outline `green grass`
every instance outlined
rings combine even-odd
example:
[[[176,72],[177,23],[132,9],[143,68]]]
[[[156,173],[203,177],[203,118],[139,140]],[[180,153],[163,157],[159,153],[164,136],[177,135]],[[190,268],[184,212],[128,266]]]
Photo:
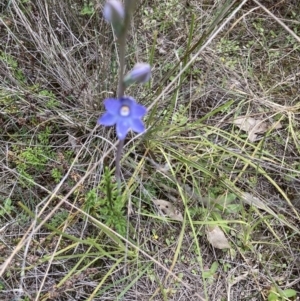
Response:
[[[299,160],[299,41],[288,30],[299,36],[300,12],[297,0],[266,6],[269,11],[263,10],[256,2],[210,1],[187,2],[182,0],[141,2],[136,10],[128,41],[127,70],[137,61],[148,61],[153,67],[152,81],[144,86],[130,87],[127,92],[150,109],[146,117],[147,132],[137,138],[131,134],[126,141],[122,159],[122,185],[120,194],[114,175],[116,138],[113,128],[95,127],[97,118],[103,111],[102,100],[117,93],[118,56],[111,29],[101,18],[102,3],[52,0],[48,2],[36,0],[9,3],[0,7],[1,44],[0,49],[0,135],[1,139],[0,224],[0,300],[11,300],[156,300],[296,300],[300,297],[299,276],[300,165]],[[248,134],[233,123],[234,118],[246,116],[265,121],[269,127],[252,142]],[[222,250],[210,244],[206,235],[217,227],[223,233],[230,247]],[[154,204],[155,200],[166,200],[184,217],[182,222],[171,219]]]

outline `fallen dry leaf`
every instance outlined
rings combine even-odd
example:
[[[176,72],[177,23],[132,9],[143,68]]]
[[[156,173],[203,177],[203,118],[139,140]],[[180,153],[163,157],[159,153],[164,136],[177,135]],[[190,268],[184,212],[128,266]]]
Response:
[[[298,232],[299,229],[291,224],[283,218],[282,218],[275,213],[264,201],[259,198],[254,196],[251,194],[247,192],[243,192],[241,195],[241,200],[245,203],[251,206],[253,206],[260,209],[265,211],[272,215],[272,216],[276,218],[276,220],[280,220],[281,222],[289,227],[295,231]]]
[[[214,248],[221,249],[231,248],[227,239],[224,233],[220,227],[213,225],[211,226],[207,226],[206,232],[208,241]]]
[[[258,198],[247,192],[243,192],[245,193],[242,193],[242,200],[247,204],[251,206],[254,206],[267,212],[273,215],[273,216],[275,215],[274,211],[261,200]]]
[[[183,217],[180,211],[176,209],[176,207],[171,203],[167,201],[159,199],[153,201],[156,206],[166,215],[170,217],[171,219],[179,221],[183,221]]]
[[[248,133],[248,138],[250,142],[254,142],[257,138],[257,134],[261,134],[266,132],[273,126],[266,122],[260,119],[256,119],[251,117],[243,116],[241,116],[237,118],[232,122],[242,130]],[[283,126],[279,122],[275,125],[274,129],[279,129]]]
[[[248,137],[249,141],[253,142],[257,139],[257,134],[265,133],[268,129],[268,127],[267,123],[259,119],[255,119],[251,117],[242,116],[237,118],[232,122],[242,130],[248,133]]]
[[[244,273],[232,279],[228,278],[230,279],[227,279],[228,283],[229,283],[230,287],[240,282],[241,281],[246,280],[249,274],[249,272],[244,272]]]

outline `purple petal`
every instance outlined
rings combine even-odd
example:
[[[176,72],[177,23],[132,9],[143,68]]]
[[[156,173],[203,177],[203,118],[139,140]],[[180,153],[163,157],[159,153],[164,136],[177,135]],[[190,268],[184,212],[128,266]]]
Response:
[[[116,130],[118,138],[121,140],[125,139],[126,136],[130,128],[130,119],[127,118],[125,119],[126,118],[119,120],[116,125]]]
[[[148,82],[151,76],[151,68],[149,64],[145,63],[137,63],[131,71],[130,74],[131,79],[135,82],[138,83],[143,83]]]
[[[120,106],[121,108],[121,103],[119,99],[109,98],[107,99],[105,99],[104,102],[105,107],[108,112],[113,115],[117,115],[119,114]]]
[[[123,5],[120,1],[114,0],[109,0],[111,1],[107,1],[104,7],[103,14],[106,21],[110,23],[122,22],[122,21],[124,18],[125,13]]]
[[[144,106],[141,105],[136,103],[137,102],[132,102],[131,105],[131,115],[133,118],[137,118],[139,119],[141,118],[146,114],[147,110]]]
[[[106,3],[103,10],[104,19],[108,22],[111,22],[112,16],[112,14],[111,7]]]
[[[141,133],[145,131],[145,127],[143,123],[140,119],[132,119],[131,122],[131,127],[134,132]]]
[[[119,100],[122,105],[126,105],[130,107],[133,105],[131,104],[136,104],[136,100],[133,98],[129,96],[124,96],[119,99],[121,100]]]
[[[99,118],[98,119],[97,123],[101,125],[108,126],[114,125],[117,121],[118,117],[117,115],[113,115],[107,112],[105,113]]]

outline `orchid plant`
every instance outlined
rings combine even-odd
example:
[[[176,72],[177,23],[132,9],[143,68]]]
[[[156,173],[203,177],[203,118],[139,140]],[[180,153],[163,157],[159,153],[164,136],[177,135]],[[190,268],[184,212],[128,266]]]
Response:
[[[126,39],[129,26],[130,25],[131,15],[135,5],[135,0],[125,0],[125,8],[119,0],[108,0],[104,7],[103,14],[106,21],[111,24],[115,35],[117,37],[119,46],[119,59],[120,63],[119,70],[119,81],[117,98],[108,98],[104,100],[104,104],[106,111],[98,120],[99,125],[109,126],[116,125],[116,131],[119,141],[116,162],[116,177],[119,184],[120,184],[120,160],[125,138],[130,130],[131,130],[137,133],[142,133],[146,130],[142,120],[141,120],[148,110],[142,105],[137,103],[135,99],[129,96],[124,95],[125,89],[132,84],[142,84],[148,82],[151,76],[151,68],[149,64],[145,63],[138,63],[124,76],[126,45]]]

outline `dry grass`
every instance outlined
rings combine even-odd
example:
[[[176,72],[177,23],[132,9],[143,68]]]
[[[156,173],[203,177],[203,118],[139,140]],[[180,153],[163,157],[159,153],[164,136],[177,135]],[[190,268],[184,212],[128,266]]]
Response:
[[[137,61],[151,61],[153,68],[153,80],[149,86],[129,88],[129,93],[151,109],[146,120],[149,130],[144,136],[128,138],[122,163],[124,193],[118,201],[124,205],[120,222],[126,221],[126,230],[121,236],[116,223],[108,224],[91,192],[105,200],[108,182],[114,187],[114,178],[105,169],[113,170],[116,138],[112,129],[94,126],[103,109],[101,100],[114,94],[117,86],[118,56],[111,30],[101,17],[102,2],[90,6],[90,14],[82,15],[83,1],[23,1],[11,0],[8,4],[0,2],[0,77],[1,162],[0,167],[0,300],[13,300],[268,300],[272,292],[280,297],[271,300],[296,300],[300,294],[299,266],[300,262],[299,229],[300,200],[299,129],[299,97],[300,13],[298,1],[281,1],[277,3],[246,1],[234,4],[230,1],[142,1],[136,11],[128,42],[127,70]],[[232,125],[232,119],[244,115],[261,119],[273,125],[280,121],[281,128],[272,127],[255,141],[249,141],[247,133]],[[231,250],[217,250],[209,244],[205,235],[207,225],[221,225],[231,245]],[[162,218],[153,203],[155,199],[169,200],[184,214],[184,222],[172,222]],[[282,296],[290,289],[298,295],[290,297]]]

